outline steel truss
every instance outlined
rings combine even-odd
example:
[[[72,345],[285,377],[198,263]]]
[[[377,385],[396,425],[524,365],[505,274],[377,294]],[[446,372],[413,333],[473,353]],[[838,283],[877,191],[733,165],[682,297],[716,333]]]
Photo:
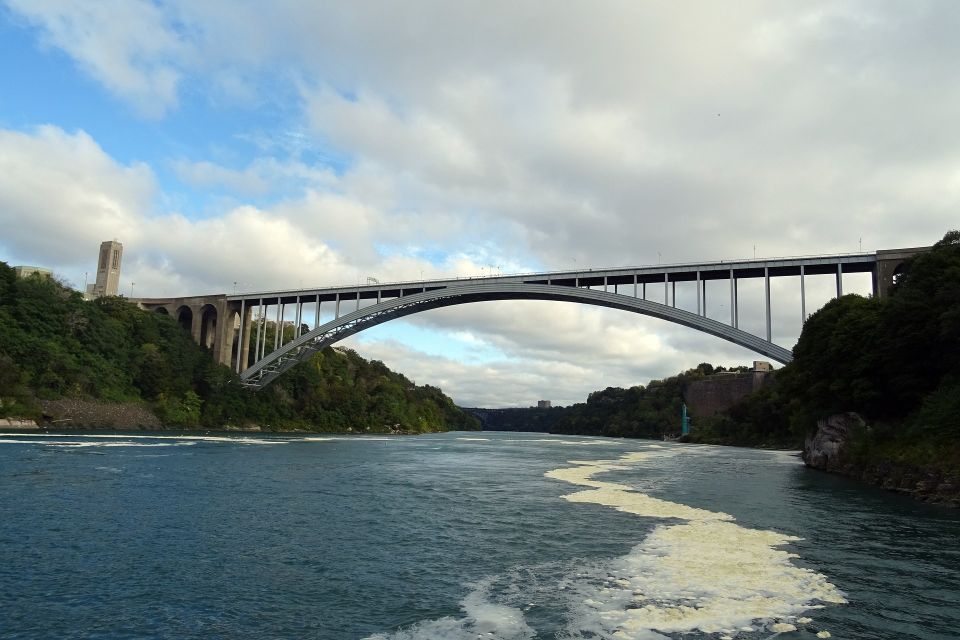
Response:
[[[662,319],[693,328],[724,339],[784,363],[792,361],[792,351],[730,325],[681,309],[621,294],[567,286],[517,283],[497,284],[473,284],[426,291],[382,302],[344,315],[298,337],[262,358],[241,374],[241,383],[245,388],[256,390],[264,388],[280,375],[318,351],[356,333],[390,320],[436,308],[482,301],[520,299],[568,301],[620,309]]]

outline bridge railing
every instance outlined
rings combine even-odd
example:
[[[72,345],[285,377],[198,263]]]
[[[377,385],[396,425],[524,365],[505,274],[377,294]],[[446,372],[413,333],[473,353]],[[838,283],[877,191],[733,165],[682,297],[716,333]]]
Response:
[[[277,293],[288,293],[324,290],[329,291],[336,290],[381,289],[435,283],[464,281],[495,280],[503,278],[520,278],[561,276],[578,273],[599,273],[613,271],[643,271],[689,267],[716,266],[722,265],[726,267],[735,264],[761,264],[779,261],[842,258],[851,258],[876,259],[876,252],[858,252],[853,253],[817,254],[757,258],[725,259],[696,262],[679,262],[621,266],[577,268],[559,270],[500,273],[493,275],[456,275],[423,279],[380,281],[376,284],[364,283],[351,283],[299,288],[239,291],[227,297],[231,298],[278,295]]]

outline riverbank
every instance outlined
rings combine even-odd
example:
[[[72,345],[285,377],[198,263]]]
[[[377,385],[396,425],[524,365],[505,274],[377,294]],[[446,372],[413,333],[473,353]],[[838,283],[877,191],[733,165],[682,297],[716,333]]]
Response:
[[[24,432],[53,430],[62,431],[182,431],[182,427],[175,425],[165,425],[149,406],[139,403],[115,403],[73,398],[64,398],[56,400],[37,400],[40,413],[38,418],[20,417],[0,418],[0,428]],[[329,430],[323,431],[302,426],[263,425],[251,422],[242,424],[224,424],[213,429],[219,431],[262,433],[373,433],[397,435],[414,435],[418,432],[403,427],[399,424],[385,425],[380,429],[355,430],[350,427],[340,430]]]
[[[954,452],[939,450],[934,453],[926,452],[929,446],[921,442],[889,442],[884,446],[872,445],[869,441],[872,429],[857,413],[844,413],[831,416],[818,422],[816,432],[806,439],[802,458],[808,467],[853,478],[870,485],[910,496],[922,501],[960,507],[960,467],[949,462]],[[918,462],[925,455],[937,460],[936,464]]]

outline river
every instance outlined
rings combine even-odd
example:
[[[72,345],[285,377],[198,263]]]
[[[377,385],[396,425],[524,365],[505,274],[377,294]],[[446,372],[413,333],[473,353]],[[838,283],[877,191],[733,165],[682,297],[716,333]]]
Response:
[[[131,434],[0,434],[0,638],[284,638],[388,640],[754,638],[960,638],[960,514],[806,469],[794,454],[734,448],[517,433],[452,433],[412,437]]]

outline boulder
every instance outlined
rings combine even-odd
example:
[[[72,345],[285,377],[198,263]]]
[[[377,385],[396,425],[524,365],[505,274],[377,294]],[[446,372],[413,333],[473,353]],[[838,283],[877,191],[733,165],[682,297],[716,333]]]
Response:
[[[806,439],[802,457],[806,465],[814,468],[826,470],[839,470],[843,463],[843,449],[855,429],[866,427],[863,417],[856,413],[848,412],[834,415],[818,421],[816,433]]]
[[[0,428],[6,429],[29,430],[34,430],[38,429],[38,425],[34,420],[14,418],[0,418]]]

